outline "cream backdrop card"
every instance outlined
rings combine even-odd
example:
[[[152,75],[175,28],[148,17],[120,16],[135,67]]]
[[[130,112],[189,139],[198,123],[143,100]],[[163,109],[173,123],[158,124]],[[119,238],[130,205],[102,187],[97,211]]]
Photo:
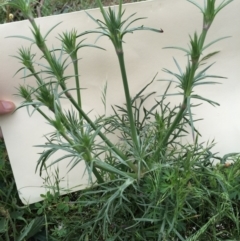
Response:
[[[189,40],[189,35],[201,30],[202,24],[202,15],[196,7],[185,0],[157,0],[124,5],[126,17],[133,13],[137,12],[137,17],[147,17],[147,19],[137,22],[136,26],[142,25],[165,30],[163,34],[146,31],[139,31],[125,37],[124,49],[131,95],[133,96],[158,73],[157,79],[172,78],[161,71],[164,67],[177,73],[177,69],[173,61],[173,55],[184,69],[186,64],[186,57],[184,53],[176,50],[162,49],[167,46],[173,46],[186,47]],[[220,54],[211,59],[209,63],[216,62],[208,73],[227,77],[229,79],[219,81],[221,85],[212,85],[196,88],[196,93],[200,93],[205,97],[220,103],[221,107],[214,107],[206,103],[193,110],[197,117],[205,119],[195,124],[203,136],[201,140],[206,141],[214,139],[217,143],[213,149],[221,155],[231,152],[240,152],[240,127],[239,123],[240,117],[240,44],[239,16],[240,1],[235,0],[218,14],[209,32],[206,43],[224,36],[232,37],[219,42],[206,50],[205,54],[220,50]],[[44,119],[35,112],[30,118],[27,111],[23,108],[11,115],[0,117],[0,121],[20,197],[23,203],[31,203],[41,200],[40,195],[47,190],[46,185],[52,185],[34,172],[39,155],[43,150],[34,146],[44,144],[46,134],[50,133],[51,129]],[[80,76],[83,92],[83,107],[85,111],[93,111],[89,114],[93,117],[98,114],[102,114],[104,109],[101,100],[101,91],[105,82],[108,82],[107,103],[107,113],[111,114],[111,104],[124,104],[124,94],[118,65],[114,50],[108,38],[102,38],[96,43],[107,51],[86,48],[80,51]],[[23,71],[14,76],[15,72],[22,67],[18,60],[10,56],[17,55],[18,49],[22,46],[28,47],[31,42],[16,38],[6,38],[7,36],[18,35],[31,37],[30,24],[26,21],[0,25],[0,98],[14,101],[17,107],[23,100],[16,95],[19,84],[27,83],[34,86],[34,79],[21,79],[24,75]],[[64,31],[75,28],[79,33],[97,27],[84,11],[37,19],[35,20],[44,34],[54,25],[61,22],[48,37],[47,44],[50,48],[59,48],[60,44],[56,37]],[[51,167],[53,178],[55,170],[59,168],[60,187],[65,191],[74,191],[84,188],[88,183],[87,175],[84,175],[85,164],[80,164],[68,173],[67,160],[57,166]],[[145,92],[157,91],[159,95],[163,93],[168,83],[164,82],[157,81]],[[93,17],[102,19],[98,9],[88,11]],[[97,35],[89,35],[85,42],[92,44],[96,39]],[[181,103],[179,98],[171,97],[171,101],[175,104]],[[34,45],[32,51],[40,56]],[[71,80],[69,86],[74,86],[74,80]],[[64,101],[63,106],[68,109],[68,105]],[[174,88],[170,92],[178,92]],[[205,1],[198,1],[201,5]],[[37,58],[38,63],[42,62]]]

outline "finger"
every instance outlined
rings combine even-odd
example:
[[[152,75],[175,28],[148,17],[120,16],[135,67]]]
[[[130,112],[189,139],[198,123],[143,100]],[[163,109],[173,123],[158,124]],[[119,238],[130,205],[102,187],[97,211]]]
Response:
[[[15,107],[14,103],[10,102],[11,101],[0,100],[0,115],[6,114],[8,113],[12,113],[10,112],[14,111]]]

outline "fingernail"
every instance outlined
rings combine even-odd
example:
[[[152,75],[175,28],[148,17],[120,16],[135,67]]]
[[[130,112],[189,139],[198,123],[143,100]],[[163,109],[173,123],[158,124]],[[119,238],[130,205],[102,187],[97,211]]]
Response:
[[[1,103],[4,109],[7,111],[13,110],[14,107],[12,102],[5,101],[1,101]]]

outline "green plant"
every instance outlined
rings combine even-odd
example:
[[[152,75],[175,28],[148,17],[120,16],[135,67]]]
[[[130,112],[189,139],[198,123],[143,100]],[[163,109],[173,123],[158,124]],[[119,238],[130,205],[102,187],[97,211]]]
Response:
[[[35,17],[40,17],[54,15],[76,11],[95,8],[98,7],[98,6],[95,0],[42,0],[36,1],[37,0],[33,1],[31,6],[33,13]],[[7,4],[10,1],[6,0],[0,0],[0,4],[6,3],[6,5],[1,7],[0,10],[0,24],[8,22],[24,20],[25,18],[20,9],[17,9],[12,7]],[[112,0],[108,1],[103,1],[104,6],[111,5],[115,5],[119,2],[116,0]],[[144,1],[142,0],[123,0],[124,3],[135,2]]]
[[[206,147],[197,141],[199,133],[195,130],[191,102],[193,98],[216,105],[217,103],[192,92],[198,85],[216,84],[212,81],[206,81],[207,78],[224,78],[220,76],[205,74],[212,64],[202,68],[209,58],[218,53],[217,50],[202,57],[204,51],[210,46],[224,37],[205,44],[206,36],[213,21],[218,12],[233,0],[225,1],[216,6],[216,0],[207,0],[204,8],[190,0],[188,0],[200,9],[203,15],[203,28],[200,34],[195,33],[190,39],[190,50],[179,47],[167,47],[183,50],[187,55],[187,64],[184,72],[174,58],[179,74],[166,69],[164,71],[174,76],[183,98],[181,105],[171,108],[167,100],[169,88],[173,81],[171,81],[163,96],[149,109],[145,109],[144,104],[154,93],[145,96],[144,92],[156,77],[131,99],[124,59],[123,40],[126,34],[142,30],[153,31],[160,34],[164,31],[143,26],[131,28],[131,24],[143,18],[135,18],[135,13],[126,18],[120,1],[117,13],[113,8],[104,9],[101,1],[97,0],[103,19],[99,20],[87,14],[97,25],[99,29],[78,33],[74,30],[58,35],[62,48],[49,49],[46,44],[47,35],[57,26],[53,26],[44,37],[35,22],[30,2],[21,0],[6,3],[13,8],[19,9],[25,18],[31,22],[33,38],[23,37],[39,48],[45,61],[40,72],[35,65],[35,56],[30,48],[20,48],[17,57],[23,63],[23,69],[29,70],[25,78],[31,77],[35,79],[38,87],[19,85],[19,95],[25,100],[20,107],[32,107],[42,115],[55,130],[47,139],[45,145],[38,146],[44,149],[39,158],[37,167],[40,171],[52,165],[48,165],[48,159],[61,150],[67,153],[54,161],[53,165],[69,157],[72,170],[80,161],[85,162],[90,182],[94,185],[70,198],[59,196],[58,180],[56,177],[56,188],[43,195],[44,201],[35,205],[36,215],[44,215],[45,225],[44,238],[59,238],[66,240],[202,240],[235,240],[240,236],[238,211],[239,207],[239,194],[235,189],[238,185],[238,170],[240,159],[234,156],[234,165],[225,168],[226,157],[221,159],[221,164],[214,166],[213,161],[219,159],[211,151],[213,143]],[[78,52],[84,47],[93,47],[101,51],[101,47],[84,43],[81,37],[90,34],[97,34],[110,39],[115,49],[121,73],[126,103],[124,108],[118,103],[113,107],[114,116],[101,116],[93,120],[88,117],[81,99],[81,81],[79,77]],[[193,145],[183,145],[178,141],[179,137],[187,135],[187,126],[191,127],[194,141]],[[42,221],[41,216],[25,226],[22,237],[27,237],[33,225]],[[61,98],[67,98],[75,110],[65,112],[61,104]],[[119,143],[115,146],[108,137],[108,133],[120,132]],[[69,59],[75,72],[70,76],[65,76],[65,71]],[[68,86],[70,79],[76,82],[76,100]],[[52,114],[43,111],[41,107],[47,107]],[[107,93],[103,92],[103,103],[107,104],[104,98]]]

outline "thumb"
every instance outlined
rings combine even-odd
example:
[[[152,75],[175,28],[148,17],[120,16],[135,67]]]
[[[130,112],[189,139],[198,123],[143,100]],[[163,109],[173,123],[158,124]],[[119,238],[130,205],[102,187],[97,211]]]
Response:
[[[6,114],[8,113],[12,113],[10,112],[14,111],[15,107],[14,103],[9,101],[1,100],[0,101],[0,115]]]

